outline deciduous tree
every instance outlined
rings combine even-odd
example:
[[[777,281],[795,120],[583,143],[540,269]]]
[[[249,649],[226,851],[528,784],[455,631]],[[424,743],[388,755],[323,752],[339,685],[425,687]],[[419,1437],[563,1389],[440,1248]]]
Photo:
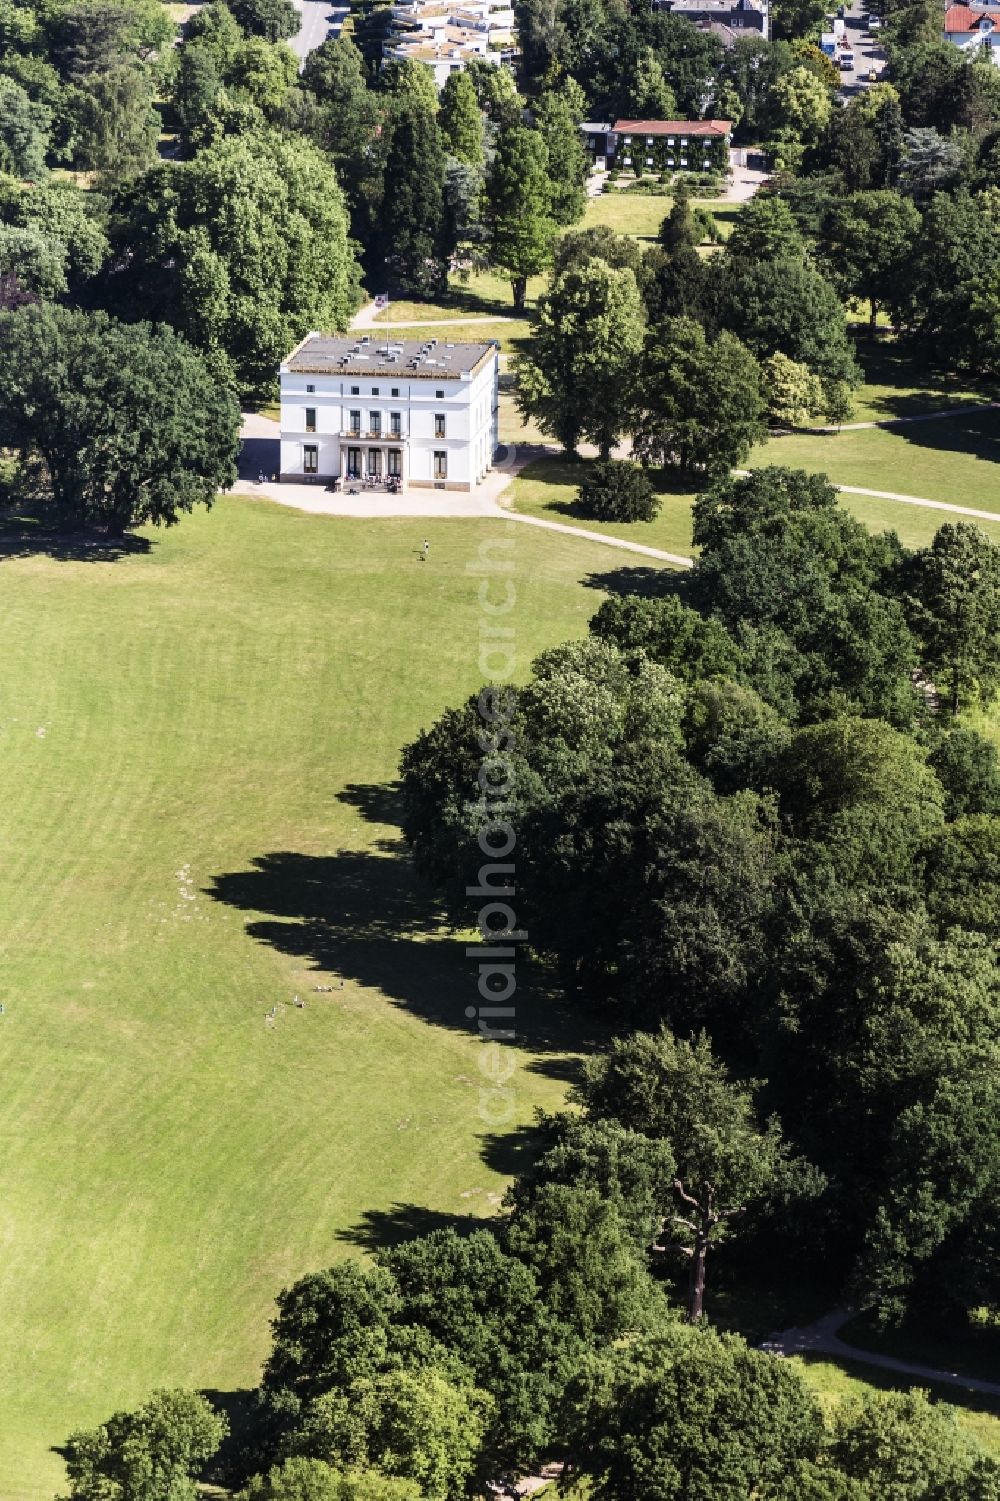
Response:
[[[185,1390],[155,1391],[143,1405],[131,1412],[119,1412],[91,1432],[76,1432],[66,1442],[71,1501],[195,1501],[197,1494],[196,1478],[205,1462],[214,1455],[227,1432],[227,1421],[199,1394]]]
[[[956,716],[963,701],[975,696],[987,704],[995,697],[1000,681],[1000,551],[987,535],[973,524],[962,522],[941,526],[930,547],[916,554],[912,566],[912,619],[921,639],[928,671],[945,689],[951,713]]]
[[[191,162],[156,168],[119,199],[113,239],[121,270],[110,282],[110,298],[151,319],[170,323],[248,388],[269,387],[280,360],[310,328],[345,328],[359,300],[359,273],[348,238],[346,210],[334,174],[319,151],[306,143],[267,133],[252,137],[225,138],[203,151]]]
[[[604,459],[623,433],[627,431],[634,414],[635,379],[644,336],[643,308],[632,270],[614,270],[603,261],[595,260],[557,276],[541,302],[527,351],[515,361],[518,406],[523,415],[536,419],[543,431],[557,438],[571,454],[584,436],[597,444]]]
[[[99,313],[89,314],[50,306],[29,307],[4,315],[0,353],[0,432],[8,445],[41,455],[47,466],[55,502],[63,516],[79,523],[106,525],[112,535],[143,521],[169,525],[196,504],[210,505],[217,491],[234,480],[240,413],[234,396],[213,377],[202,357],[170,329],[116,323]]]
[[[715,476],[743,461],[764,430],[759,366],[750,351],[734,336],[724,331],[710,342],[701,325],[688,318],[668,319],[651,334],[643,363],[640,414],[636,431],[635,450],[645,460],[692,475]]]

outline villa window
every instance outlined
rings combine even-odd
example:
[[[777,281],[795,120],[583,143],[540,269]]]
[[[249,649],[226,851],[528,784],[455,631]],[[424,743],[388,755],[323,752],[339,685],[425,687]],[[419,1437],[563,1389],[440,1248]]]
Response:
[[[303,448],[303,462],[304,474],[315,475],[318,471],[318,447],[314,444],[306,444]]]
[[[397,437],[401,436],[401,413],[395,412],[390,414],[390,432],[393,437]]]
[[[399,388],[391,388],[391,395],[394,399],[399,397]]]
[[[443,400],[445,396],[444,390],[436,390],[435,394],[435,398],[439,400]]]
[[[306,384],[306,393],[311,394],[315,392],[315,384]]]
[[[446,435],[446,419],[444,414],[435,414],[434,421],[434,437],[443,439]]]
[[[350,393],[352,396],[356,396],[360,394],[360,386],[351,386]]]
[[[381,413],[372,410],[369,415],[369,432],[373,435],[381,435]]]
[[[316,407],[305,407],[305,431],[313,434],[316,430]]]
[[[349,414],[349,431],[355,434],[360,432],[361,422],[361,414],[360,410],[351,410]]]
[[[402,473],[401,464],[401,450],[390,448],[387,455],[388,463],[388,475],[395,478],[400,478]]]
[[[433,474],[435,480],[443,480],[447,479],[447,461],[448,457],[446,451],[435,451],[433,458]]]

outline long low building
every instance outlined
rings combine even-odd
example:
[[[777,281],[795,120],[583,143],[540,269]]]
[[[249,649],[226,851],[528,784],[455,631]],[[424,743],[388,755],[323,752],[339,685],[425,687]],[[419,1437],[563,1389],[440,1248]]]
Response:
[[[640,175],[667,171],[712,171],[722,173],[728,171],[732,124],[724,120],[619,120],[615,122],[586,122],[579,127],[598,171],[613,167]]]
[[[389,334],[331,335],[310,332],[280,366],[281,436],[280,476],[283,481],[327,483],[357,481],[379,488],[438,488],[471,492],[491,470],[498,441],[499,346],[495,343],[395,340]]]

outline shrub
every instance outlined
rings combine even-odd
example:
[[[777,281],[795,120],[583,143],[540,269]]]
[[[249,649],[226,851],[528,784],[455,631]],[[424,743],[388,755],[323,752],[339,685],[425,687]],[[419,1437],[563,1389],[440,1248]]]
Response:
[[[580,490],[578,501],[580,511],[593,519],[618,522],[651,521],[658,515],[660,502],[654,491],[647,472],[636,464],[626,461],[609,460],[595,464]]]

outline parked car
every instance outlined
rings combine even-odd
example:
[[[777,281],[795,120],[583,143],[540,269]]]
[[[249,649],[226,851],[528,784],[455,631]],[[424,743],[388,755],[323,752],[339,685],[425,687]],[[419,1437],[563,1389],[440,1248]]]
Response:
[[[882,28],[882,21],[880,17],[876,15],[868,15],[866,23],[867,29],[870,34],[878,31]]]
[[[854,64],[853,54],[849,53],[841,53],[838,58],[838,65],[841,71],[852,71]]]
[[[868,74],[868,83],[876,83],[878,79],[878,74],[876,68],[870,68]]]

